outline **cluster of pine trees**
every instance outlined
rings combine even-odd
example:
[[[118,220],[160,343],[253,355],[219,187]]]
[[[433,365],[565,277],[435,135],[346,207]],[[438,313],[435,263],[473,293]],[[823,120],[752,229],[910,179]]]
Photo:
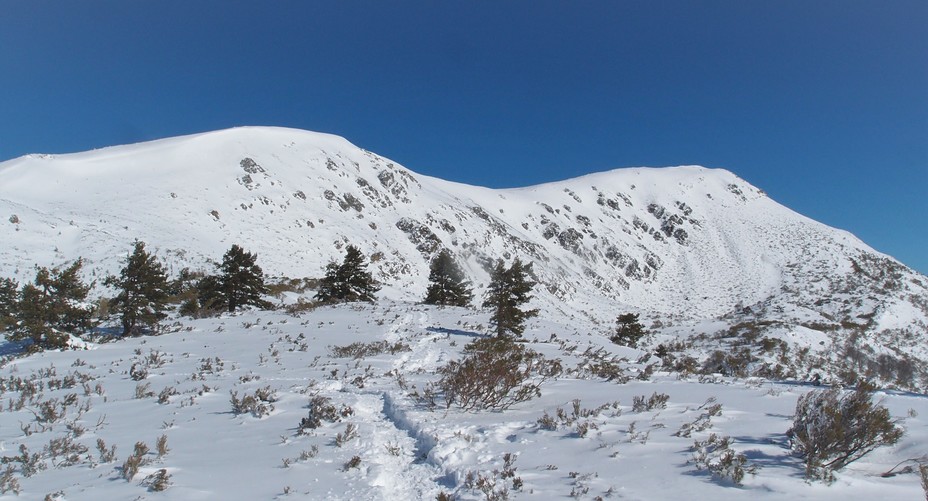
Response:
[[[537,283],[528,279],[532,272],[532,264],[525,265],[517,257],[507,269],[502,259],[498,260],[491,274],[491,280],[482,307],[492,309],[491,321],[498,337],[503,337],[509,334],[521,335],[524,330],[524,322],[529,318],[537,316],[538,309],[525,310],[521,307],[531,299],[530,292]],[[471,282],[466,280],[463,272],[447,250],[442,250],[432,261],[430,265],[429,285],[424,302],[428,304],[448,306],[469,306],[473,297]]]
[[[524,330],[524,321],[538,314],[538,310],[524,310],[520,308],[531,299],[530,292],[536,283],[528,278],[532,271],[532,264],[524,265],[517,257],[510,267],[506,268],[500,259],[491,274],[490,286],[482,306],[494,310],[491,319],[497,335],[501,337],[510,334],[521,335]],[[373,301],[376,293],[380,288],[367,270],[363,255],[357,247],[348,244],[343,262],[339,264],[333,262],[328,265],[316,296],[317,301],[325,303]],[[469,307],[473,298],[472,284],[446,248],[430,261],[429,283],[423,303],[431,305]]]
[[[271,307],[261,296],[268,292],[261,268],[255,264],[257,256],[235,245],[225,254],[216,274],[203,277],[192,287],[185,286],[191,276],[185,271],[178,280],[169,280],[164,265],[146,250],[144,242],[136,241],[118,276],[107,276],[102,283],[117,290],[116,295],[102,303],[108,314],[118,316],[124,336],[133,336],[148,332],[156,332],[172,302],[186,289],[193,289],[195,308],[215,311],[222,309],[233,311],[244,306]],[[37,267],[34,281],[21,287],[10,278],[0,279],[0,331],[6,331],[7,340],[24,342],[29,351],[67,347],[71,336],[85,332],[93,326],[92,320],[96,306],[86,301],[93,284],[82,283],[80,276],[83,260],[79,259],[64,268]]]
[[[0,322],[6,331],[8,339],[15,341],[30,341],[30,350],[36,350],[65,346],[69,338],[69,333],[90,328],[93,307],[85,301],[92,286],[81,283],[79,275],[83,262],[79,259],[67,267],[60,269],[37,268],[33,283],[23,285],[21,289],[16,282],[10,279],[0,280]]]
[[[225,253],[214,274],[200,275],[183,270],[178,278],[170,280],[163,264],[146,249],[144,242],[136,241],[119,274],[106,277],[102,284],[116,290],[116,295],[97,306],[87,301],[87,297],[94,284],[81,283],[80,274],[83,262],[80,258],[65,268],[37,267],[34,281],[21,287],[12,279],[0,278],[0,332],[5,331],[8,340],[24,342],[30,351],[68,347],[70,337],[93,328],[92,317],[99,306],[105,306],[108,315],[118,316],[123,336],[134,336],[157,331],[172,304],[182,302],[179,313],[196,316],[224,311],[233,312],[248,305],[266,309],[274,307],[262,298],[269,293],[262,269],[257,264],[257,255],[235,244]],[[529,279],[532,267],[516,259],[508,269],[500,259],[491,274],[491,282],[482,306],[494,310],[491,319],[497,336],[522,335],[525,320],[537,315],[538,310],[524,310],[520,307],[531,299],[530,293],[535,283]],[[374,301],[380,286],[368,271],[364,256],[357,247],[348,244],[343,262],[328,264],[314,299],[323,304],[347,302]],[[431,305],[469,307],[473,298],[472,285],[449,251],[443,249],[430,263],[429,285],[423,303]]]

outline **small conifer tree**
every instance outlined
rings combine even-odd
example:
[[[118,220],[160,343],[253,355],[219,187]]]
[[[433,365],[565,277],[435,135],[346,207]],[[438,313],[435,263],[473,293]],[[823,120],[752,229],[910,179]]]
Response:
[[[17,304],[19,286],[15,280],[3,277],[0,281],[0,332],[4,331],[15,323],[15,316]]]
[[[616,323],[616,329],[610,338],[614,343],[625,346],[636,347],[638,342],[645,334],[644,328],[639,321],[639,314],[627,313],[618,316]]]
[[[423,303],[435,305],[465,307],[469,305],[473,297],[471,282],[466,280],[463,272],[453,258],[448,250],[444,249],[430,262],[429,286]]]
[[[363,255],[358,248],[350,244],[346,248],[346,255],[341,265],[331,262],[326,266],[326,274],[321,282],[315,298],[322,302],[359,302],[363,301],[370,302],[374,301],[376,293],[380,288],[367,268]]]
[[[126,263],[118,277],[114,276],[107,277],[104,284],[116,287],[120,292],[108,302],[112,311],[120,315],[123,328],[123,335],[138,335],[144,327],[154,329],[165,316],[169,285],[163,265],[152,255],[146,251],[144,242],[136,241],[133,252],[127,257]]]
[[[76,334],[91,327],[92,307],[85,302],[91,286],[81,282],[79,274],[83,263],[82,259],[78,259],[68,267],[50,269],[43,267],[37,268],[36,276],[33,283],[24,285],[19,292],[15,315],[16,325],[7,333],[7,338],[12,341],[30,340],[29,349],[34,351],[67,347],[68,334]]]
[[[532,264],[524,265],[517,257],[508,269],[500,259],[491,274],[491,282],[485,296],[483,307],[493,309],[490,321],[494,325],[497,337],[502,337],[511,332],[516,335],[521,335],[524,330],[524,323],[526,319],[537,316],[538,309],[524,310],[519,308],[531,299],[530,292],[536,283],[528,278],[532,270]]]
[[[219,275],[215,277],[214,303],[225,307],[230,313],[244,306],[251,305],[261,308],[270,308],[271,304],[260,297],[269,292],[264,283],[264,277],[262,269],[256,264],[257,254],[248,252],[238,245],[234,245],[223,255],[223,260],[219,267]]]

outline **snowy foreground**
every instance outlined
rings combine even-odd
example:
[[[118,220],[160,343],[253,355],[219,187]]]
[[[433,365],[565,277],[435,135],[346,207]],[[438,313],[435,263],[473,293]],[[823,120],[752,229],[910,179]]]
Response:
[[[572,368],[585,362],[584,351],[601,347],[632,360],[625,365],[630,381],[620,384],[577,371],[543,384],[541,397],[500,412],[463,412],[455,408],[430,410],[410,394],[436,378],[434,369],[458,357],[465,344],[485,332],[486,314],[470,310],[385,302],[375,305],[345,305],[321,308],[295,316],[280,312],[255,311],[209,319],[182,319],[165,335],[87,346],[86,350],[45,353],[10,361],[0,368],[0,458],[40,453],[35,474],[23,478],[19,462],[11,461],[20,492],[0,495],[0,499],[209,499],[434,499],[442,492],[460,499],[485,499],[508,488],[509,498],[577,499],[924,499],[917,474],[881,475],[903,461],[928,455],[928,397],[895,393],[878,395],[907,431],[896,447],[880,449],[842,471],[832,485],[804,482],[802,463],[788,452],[786,434],[798,396],[810,390],[810,386],[754,380],[688,377],[658,372],[643,381],[635,377],[645,366],[634,362],[642,353],[612,345],[599,333],[579,333],[564,325],[535,321],[526,332],[529,347]],[[739,486],[696,468],[690,447],[713,433],[733,437],[733,447],[760,468]],[[346,416],[299,432],[313,396],[324,396]],[[230,397],[243,398],[269,386],[268,415],[234,414]],[[383,340],[400,349],[356,358],[334,348]],[[137,474],[128,482],[121,467],[138,441],[149,445]],[[721,414],[708,418],[709,427],[686,438],[674,435],[687,423],[706,422],[707,408],[721,403]],[[667,393],[667,407],[634,412],[633,398]],[[555,417],[560,407],[568,419],[549,429],[538,422],[545,414]],[[164,491],[151,489],[152,475],[163,468],[169,476]],[[467,485],[468,472],[474,480],[483,477],[487,493]],[[159,457],[155,442],[166,436],[167,452]],[[96,447],[101,438],[107,453],[116,445],[114,458],[108,458]]]

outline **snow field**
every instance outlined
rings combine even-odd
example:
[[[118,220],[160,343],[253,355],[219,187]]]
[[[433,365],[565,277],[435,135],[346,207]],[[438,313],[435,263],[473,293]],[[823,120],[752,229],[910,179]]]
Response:
[[[458,356],[464,345],[482,333],[488,315],[478,311],[383,301],[375,305],[346,305],[319,308],[293,317],[280,312],[250,311],[208,319],[179,319],[169,334],[92,345],[85,351],[48,352],[10,361],[1,368],[0,457],[16,457],[22,444],[31,453],[41,453],[51,440],[68,436],[86,448],[69,467],[43,453],[45,469],[28,478],[16,473],[21,495],[6,492],[0,499],[36,499],[63,491],[62,499],[433,499],[442,491],[465,500],[486,499],[480,489],[467,487],[469,478],[484,478],[493,492],[508,490],[510,498],[647,499],[725,499],[780,498],[917,499],[923,495],[916,475],[879,476],[901,461],[926,455],[928,397],[891,392],[879,395],[908,431],[898,446],[880,449],[841,472],[833,486],[805,483],[801,461],[788,453],[785,436],[797,397],[812,388],[807,386],[712,377],[682,379],[659,371],[645,381],[636,379],[645,365],[623,362],[629,381],[621,385],[575,370],[542,385],[542,396],[500,412],[464,413],[453,407],[431,410],[410,395],[435,378],[434,370]],[[600,334],[576,331],[567,318],[533,322],[526,333],[529,348],[561,360],[566,369],[578,366],[588,346],[636,360],[636,350],[611,346]],[[696,469],[689,446],[713,433],[733,437],[733,447],[761,469],[738,486]],[[326,397],[334,408],[352,410],[338,419],[299,431],[313,396]],[[123,479],[121,466],[139,440],[151,447],[137,475],[130,482]],[[229,399],[259,394],[269,388],[264,412],[235,414]],[[41,424],[35,416],[51,398],[63,403],[71,393],[77,401],[63,407],[63,418]],[[142,480],[164,467],[170,475],[170,488],[161,492],[148,491]],[[115,460],[104,462],[96,448],[97,438],[116,448]],[[157,439],[166,435],[169,452],[160,459],[154,452]],[[634,403],[665,394],[668,400],[649,409]],[[389,346],[362,354],[358,347]],[[679,437],[687,425],[700,430]],[[27,388],[29,380],[39,389],[33,396]],[[718,403],[721,413],[709,412]]]

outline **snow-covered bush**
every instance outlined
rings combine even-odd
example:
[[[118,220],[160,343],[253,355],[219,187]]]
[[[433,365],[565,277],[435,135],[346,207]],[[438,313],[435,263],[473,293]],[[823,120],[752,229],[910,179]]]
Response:
[[[20,492],[21,486],[19,482],[15,477],[15,471],[9,463],[0,475],[0,494],[5,494],[8,492],[12,492],[18,496]]]
[[[127,458],[120,469],[122,477],[126,480],[131,482],[145,461],[144,456],[148,450],[144,443],[138,442],[135,446],[134,453]]]
[[[359,437],[358,430],[356,425],[352,423],[348,423],[345,428],[344,432],[338,433],[334,439],[334,443],[337,447],[341,447],[352,440]]]
[[[391,343],[385,340],[365,343],[363,342],[357,342],[344,346],[336,346],[331,348],[332,355],[341,358],[348,358],[359,359],[387,353],[391,355],[401,352],[410,351],[410,345],[400,342]]]
[[[163,434],[157,439],[156,446],[157,456],[159,459],[166,455],[170,450],[167,445],[167,436]]]
[[[928,465],[919,465],[919,471],[921,479],[921,483],[926,495],[926,500],[928,500]]]
[[[693,462],[698,470],[708,470],[714,477],[723,480],[729,480],[736,485],[740,485],[746,473],[754,475],[757,469],[756,465],[749,464],[746,456],[742,453],[738,453],[731,449],[732,438],[726,436],[722,437],[712,433],[705,441],[695,441],[691,449],[693,453]]]
[[[578,422],[582,419],[587,419],[596,417],[609,408],[613,409],[613,418],[621,414],[619,401],[603,404],[598,407],[590,409],[581,407],[581,403],[580,399],[575,399],[571,402],[572,406],[572,412],[568,413],[562,407],[556,407],[555,416],[550,416],[546,410],[543,416],[536,421],[540,429],[551,431],[556,431],[560,426],[570,427],[577,423],[577,435],[582,438],[592,429],[598,429],[597,425],[592,421]]]
[[[160,492],[166,490],[170,485],[170,475],[165,468],[163,468],[148,476],[142,481],[142,486],[147,486],[150,491],[155,492]]]
[[[69,434],[64,436],[51,439],[43,451],[43,455],[47,456],[57,468],[68,466],[72,466],[81,462],[83,456],[89,449],[79,442],[75,442]]]
[[[361,460],[360,456],[354,455],[350,460],[345,463],[343,467],[343,471],[348,471],[354,468],[360,468]]]
[[[654,392],[650,397],[646,397],[643,395],[633,397],[633,411],[636,412],[650,411],[654,409],[665,409],[670,396],[666,394]]]
[[[871,398],[872,386],[861,382],[853,392],[845,392],[840,388],[812,391],[799,398],[792,426],[787,432],[794,452],[805,460],[806,466],[806,478],[831,482],[835,471],[864,456],[879,446],[895,444],[903,435],[903,431],[891,418],[887,408],[873,402]]]
[[[97,449],[99,452],[99,459],[101,463],[109,463],[115,461],[116,457],[116,446],[114,445],[109,448],[107,448],[105,441],[101,438],[97,438],[96,445],[97,443]]]
[[[574,369],[567,369],[571,376],[582,378],[596,377],[621,384],[627,382],[630,378],[625,374],[624,367],[624,359],[614,355],[607,351],[602,349],[593,349],[589,347],[580,355],[581,361]]]
[[[544,380],[559,375],[562,371],[560,360],[547,360],[540,354],[504,337],[477,339],[464,347],[464,358],[460,361],[452,361],[437,370],[441,378],[429,389],[443,397],[447,406],[456,405],[465,410],[504,410],[517,403],[527,401],[541,395],[540,386]]]
[[[693,433],[704,431],[712,426],[711,418],[722,414],[722,405],[716,402],[715,397],[710,397],[699,409],[705,409],[693,422],[684,423],[678,431],[674,433],[674,436],[690,438]]]
[[[483,494],[485,501],[504,501],[509,499],[510,490],[505,481],[511,479],[513,490],[522,490],[523,484],[521,477],[517,476],[514,464],[516,456],[511,453],[505,453],[503,457],[503,470],[495,469],[488,473],[469,471],[466,475],[463,483],[463,487]],[[453,497],[445,495],[444,499],[453,499]],[[437,499],[442,499],[442,492]]]
[[[242,398],[238,398],[238,393],[233,391],[230,399],[233,413],[237,415],[240,414],[249,413],[258,418],[268,415],[274,410],[273,402],[277,401],[276,393],[268,386],[267,387],[258,389],[252,395],[244,394]]]
[[[30,453],[25,444],[20,444],[19,449],[20,454],[16,456],[5,456],[0,459],[0,464],[10,465],[13,463],[19,463],[19,470],[23,477],[30,477],[47,468],[47,466],[43,460],[41,453]]]
[[[348,406],[342,405],[340,409],[333,404],[329,398],[319,395],[315,395],[310,401],[308,417],[302,418],[298,428],[297,434],[305,434],[310,429],[318,428],[324,422],[336,422],[346,417],[351,416],[354,412],[352,408]]]

